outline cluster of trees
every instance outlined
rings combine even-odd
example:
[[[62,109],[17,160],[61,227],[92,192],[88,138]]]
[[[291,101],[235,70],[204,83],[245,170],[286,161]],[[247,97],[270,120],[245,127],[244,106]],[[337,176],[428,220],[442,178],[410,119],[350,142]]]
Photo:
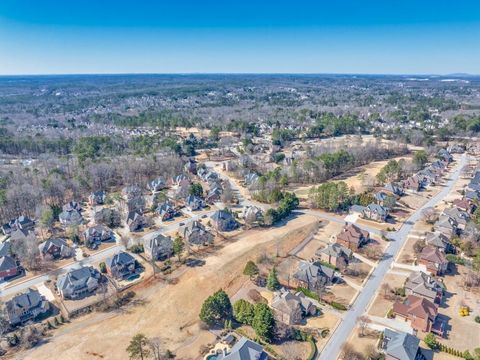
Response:
[[[268,203],[274,203],[279,201],[283,198],[283,194],[282,190],[284,186],[288,184],[288,180],[285,174],[282,174],[282,171],[280,167],[278,167],[273,170],[268,172],[265,174],[260,176],[258,182],[254,186],[250,187],[250,190],[254,199],[261,202]]]
[[[37,160],[29,167],[18,166],[11,171],[0,172],[0,221],[4,223],[20,215],[25,215],[32,218],[45,219],[45,225],[51,224],[56,219],[61,208],[65,203],[71,200],[79,201],[87,198],[91,191],[103,190],[109,193],[115,191],[120,187],[131,184],[145,185],[148,181],[160,174],[166,178],[174,176],[183,170],[183,162],[177,155],[166,155],[160,158],[150,157],[119,156],[106,159],[87,160],[82,164],[71,158],[64,159],[51,156],[43,156]],[[104,222],[118,223],[118,215],[105,213]]]
[[[397,145],[387,146],[380,143],[372,143],[364,144],[360,138],[355,138],[344,144],[340,143],[337,147],[333,148],[328,146],[317,146],[309,151],[305,159],[296,160],[284,170],[287,182],[304,183],[316,183],[325,181],[348,171],[352,169],[369,163],[373,161],[383,160],[408,153],[408,149],[403,145]]]
[[[263,220],[265,225],[271,225],[281,220],[290,215],[292,211],[298,207],[299,201],[295,194],[290,192],[282,193],[282,197],[277,208],[276,209],[270,208],[265,212]]]
[[[313,113],[310,115],[316,118],[315,123],[307,132],[307,137],[314,138],[322,136],[339,136],[349,134],[355,134],[365,132],[368,123],[364,120],[353,114],[348,114],[336,116],[332,113]]]
[[[330,182],[324,183],[316,187],[312,187],[309,191],[308,197],[310,205],[315,208],[319,208],[334,211],[345,210],[352,204],[352,195],[346,183],[342,181],[338,182]]]
[[[133,336],[126,350],[128,354],[130,359],[135,360],[144,360],[148,359],[161,360],[166,360],[174,357],[172,353],[168,350],[164,351],[162,349],[162,344],[161,339],[157,337],[149,338],[143,334],[140,333]]]
[[[233,316],[236,321],[240,323],[252,326],[257,336],[263,340],[269,342],[273,341],[275,330],[275,322],[273,314],[267,304],[262,303],[258,303],[254,305],[244,299],[240,299],[233,304]]]

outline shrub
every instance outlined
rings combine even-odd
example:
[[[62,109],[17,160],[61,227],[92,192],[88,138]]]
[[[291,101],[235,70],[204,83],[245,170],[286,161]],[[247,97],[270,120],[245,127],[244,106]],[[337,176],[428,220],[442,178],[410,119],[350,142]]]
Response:
[[[433,350],[437,349],[439,345],[434,335],[435,334],[429,333],[425,336],[424,341],[432,350]]]
[[[99,266],[101,273],[107,273],[107,270],[105,262],[101,262],[99,265]]]
[[[333,301],[329,304],[333,307],[333,308],[341,311],[346,311],[347,309],[348,308],[344,305],[340,303]]]

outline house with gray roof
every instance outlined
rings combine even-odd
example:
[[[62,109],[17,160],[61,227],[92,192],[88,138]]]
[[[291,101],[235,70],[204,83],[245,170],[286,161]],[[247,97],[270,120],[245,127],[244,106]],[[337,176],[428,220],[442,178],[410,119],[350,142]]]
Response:
[[[363,212],[363,216],[364,218],[380,222],[385,222],[388,216],[388,210],[384,207],[378,204],[371,203],[373,204],[370,204],[365,208]]]
[[[81,225],[84,221],[81,213],[82,209],[79,203],[74,201],[71,201],[63,206],[63,211],[59,215],[59,220],[62,225],[68,226]]]
[[[88,248],[95,249],[103,242],[111,241],[114,240],[114,235],[111,229],[103,225],[94,225],[96,226],[89,227],[83,234],[84,243]]]
[[[89,204],[93,206],[98,205],[103,205],[105,201],[106,197],[106,192],[104,191],[97,191],[93,192],[89,195],[88,200]]]
[[[171,201],[167,200],[158,205],[155,211],[160,217],[162,221],[167,221],[172,219],[179,214],[175,206]]]
[[[421,271],[417,271],[410,274],[405,283],[404,287],[407,295],[415,295],[423,297],[437,304],[440,304],[444,294],[444,288],[440,282],[436,281],[434,277]]]
[[[26,232],[27,232],[34,229],[35,223],[33,220],[26,216],[21,215],[21,216],[11,220],[7,223],[2,225],[1,229],[4,234],[4,235],[8,235],[13,231],[18,230],[22,230]]]
[[[390,328],[385,328],[382,342],[381,347],[385,353],[385,360],[423,360],[424,358],[419,349],[419,344],[420,340],[415,336],[411,335],[407,333],[394,331],[389,329]]]
[[[126,222],[130,232],[137,232],[143,230],[143,228],[147,225],[146,220],[142,214],[140,212],[136,211],[130,211],[129,213],[128,211]]]
[[[261,345],[243,336],[231,349],[230,351],[225,351],[215,356],[217,360],[268,360],[269,358],[267,354],[263,349]]]
[[[13,277],[19,274],[20,272],[20,267],[17,262],[14,258],[8,255],[4,256],[0,256],[0,281],[2,281]]]
[[[59,259],[68,258],[73,256],[75,252],[73,248],[69,247],[67,243],[64,239],[56,238],[51,238],[44,242],[39,245],[40,254],[44,257],[48,257],[54,259]]]
[[[385,185],[384,188],[386,191],[396,196],[402,196],[404,195],[404,191],[402,187],[401,186],[397,184],[392,182]]]
[[[185,204],[186,208],[190,211],[194,211],[201,210],[204,206],[205,208],[205,201],[201,198],[197,196],[193,195],[189,195],[185,200]]]
[[[452,252],[455,250],[453,246],[450,242],[448,237],[442,233],[438,232],[434,231],[436,232],[429,232],[426,234],[425,241],[427,245],[433,246],[441,250],[446,253]]]
[[[86,267],[71,270],[64,274],[59,275],[56,284],[57,289],[60,295],[65,299],[71,299],[73,300],[92,295],[96,292],[101,278],[99,271],[90,266]]]
[[[179,228],[179,232],[186,242],[196,245],[205,245],[209,244],[213,242],[213,236],[205,227],[201,222],[197,221],[190,221],[185,225]]]
[[[151,180],[147,185],[148,189],[153,192],[153,193],[158,192],[168,187],[165,181],[162,177],[158,177],[158,178]]]
[[[149,260],[162,261],[167,259],[173,255],[173,242],[170,236],[166,236],[162,234],[159,234],[153,237],[145,238],[143,240],[144,251],[145,255]]]
[[[470,220],[470,215],[466,212],[459,209],[455,207],[450,207],[452,208],[446,208],[443,212],[443,214],[448,216],[456,221],[457,227],[460,230],[464,230],[467,224]]]
[[[315,315],[317,311],[317,309],[313,302],[302,293],[301,292],[293,293],[283,288],[275,292],[271,304],[276,321],[277,320],[289,325],[300,324],[304,317]]]
[[[9,239],[3,242],[0,242],[0,257],[5,256],[10,256],[12,255],[12,251],[11,247],[12,241]]]
[[[5,311],[7,320],[11,326],[16,326],[36,319],[40,316],[49,312],[50,310],[50,303],[37,291],[30,288],[25,292],[17,295],[5,303]]]
[[[235,230],[239,227],[239,223],[236,220],[231,212],[226,209],[221,210],[217,210],[211,217],[213,227],[218,231],[226,232]]]
[[[304,261],[302,260],[299,265],[297,271],[293,274],[292,281],[294,287],[301,287],[306,288],[310,290],[314,290],[321,289],[333,282],[335,275],[335,271],[330,268],[317,263]]]
[[[133,199],[138,197],[142,197],[143,193],[142,189],[137,185],[131,185],[123,188],[122,191],[123,196],[125,196],[127,200]]]
[[[124,279],[136,274],[137,270],[137,263],[135,258],[130,254],[123,251],[118,253],[113,256],[106,259],[105,263],[108,274],[117,279]]]
[[[321,261],[332,265],[341,270],[346,269],[353,255],[353,251],[337,243],[330,243],[326,247],[317,249],[315,253],[316,257]]]
[[[458,234],[458,225],[455,219],[447,215],[442,214],[439,218],[434,224],[433,227],[434,231],[440,232],[449,238],[452,238],[453,236]]]

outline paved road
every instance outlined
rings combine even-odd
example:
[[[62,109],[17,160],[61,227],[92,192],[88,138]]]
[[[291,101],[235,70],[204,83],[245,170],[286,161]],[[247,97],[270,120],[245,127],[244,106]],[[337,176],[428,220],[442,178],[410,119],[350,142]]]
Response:
[[[125,249],[123,245],[116,245],[96,253],[88,257],[65,266],[45,274],[28,279],[11,286],[7,283],[2,285],[0,289],[0,297],[13,295],[16,293],[21,292],[27,289],[38,285],[50,279],[51,277],[59,275],[73,269],[77,269],[83,266],[86,266],[96,262],[101,261]]]
[[[383,259],[379,263],[373,272],[351,308],[347,311],[340,324],[321,353],[317,355],[317,359],[324,360],[328,360],[337,359],[341,351],[341,347],[350,335],[356,324],[358,319],[366,310],[370,302],[374,296],[395,257],[400,250],[407,239],[408,235],[416,221],[420,219],[422,210],[428,207],[432,207],[444,199],[449,193],[460,176],[462,168],[467,164],[467,157],[464,153],[458,163],[454,172],[440,193],[433,197],[423,206],[410,216],[401,228],[397,232],[389,234],[392,239]]]

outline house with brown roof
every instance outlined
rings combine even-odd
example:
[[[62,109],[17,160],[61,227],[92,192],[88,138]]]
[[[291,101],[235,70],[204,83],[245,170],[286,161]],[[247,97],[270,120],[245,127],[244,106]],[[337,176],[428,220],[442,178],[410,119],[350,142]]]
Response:
[[[415,176],[411,176],[402,182],[403,188],[406,189],[416,191],[418,192],[419,191],[423,188],[423,184],[419,177]]]
[[[441,275],[447,270],[448,266],[448,261],[445,256],[444,252],[440,250],[436,247],[428,245],[429,246],[424,247],[421,253],[418,257],[418,264],[424,267],[426,271],[436,276]]]
[[[397,320],[403,320],[409,323],[414,330],[426,333],[433,332],[441,336],[443,336],[445,325],[441,320],[437,318],[438,312],[438,305],[425,298],[410,294],[404,302],[395,302],[393,306],[393,312]]]
[[[452,204],[455,207],[470,214],[473,214],[477,207],[475,203],[472,200],[464,198],[462,199],[455,199]]]
[[[368,243],[369,239],[369,235],[368,231],[360,229],[359,227],[353,224],[346,224],[343,228],[341,232],[336,236],[336,243],[343,246],[348,249],[353,250],[351,251],[356,251],[363,246]]]

